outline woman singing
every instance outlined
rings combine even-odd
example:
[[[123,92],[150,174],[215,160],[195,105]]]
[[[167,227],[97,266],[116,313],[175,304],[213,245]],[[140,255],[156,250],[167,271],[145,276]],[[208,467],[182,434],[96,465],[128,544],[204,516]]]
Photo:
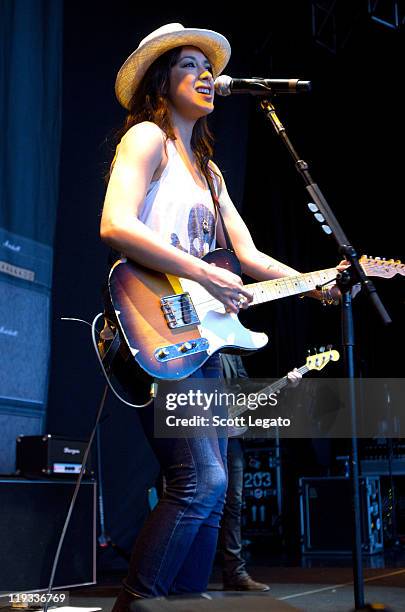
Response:
[[[238,312],[239,308],[248,306],[252,298],[243,286],[241,278],[229,271],[206,263],[201,258],[218,244],[225,247],[226,243],[214,200],[217,200],[225,225],[244,272],[258,281],[295,274],[295,270],[258,251],[245,224],[230,199],[222,175],[212,160],[213,141],[205,119],[214,109],[214,80],[228,64],[231,50],[227,39],[214,31],[184,27],[179,24],[170,24],[160,28],[144,38],[119,71],[116,83],[116,93],[119,101],[129,112],[113,164],[101,220],[101,237],[109,245],[132,260],[154,270],[197,281],[230,312]],[[158,439],[153,437],[153,410],[138,411],[143,425],[162,468],[166,484],[165,493],[141,530],[133,551],[128,574],[114,608],[114,612],[126,610],[133,598],[202,591],[206,589],[216,548],[218,530],[226,489],[226,440],[222,438]],[[216,355],[194,374],[198,378],[219,376],[219,359]]]

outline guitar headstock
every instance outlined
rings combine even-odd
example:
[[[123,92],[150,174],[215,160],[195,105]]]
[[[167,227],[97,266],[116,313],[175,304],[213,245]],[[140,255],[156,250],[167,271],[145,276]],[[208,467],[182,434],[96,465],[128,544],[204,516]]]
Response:
[[[372,258],[364,255],[358,260],[367,276],[374,276],[386,278],[391,278],[398,274],[405,275],[405,265],[399,260],[394,260],[392,259],[388,260],[377,257],[378,258]]]
[[[330,350],[325,350],[313,355],[309,355],[306,360],[306,365],[309,370],[316,370],[320,371],[331,361],[338,361],[340,357],[339,352],[335,350],[329,349]]]

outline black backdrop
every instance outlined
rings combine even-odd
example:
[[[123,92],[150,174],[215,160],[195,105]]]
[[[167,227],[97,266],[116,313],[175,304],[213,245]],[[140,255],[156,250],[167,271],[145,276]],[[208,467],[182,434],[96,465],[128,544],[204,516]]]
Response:
[[[101,308],[100,291],[107,274],[107,250],[97,236],[104,191],[103,177],[112,158],[111,135],[124,119],[124,112],[115,100],[113,90],[117,69],[143,36],[166,22],[179,21],[185,25],[217,29],[230,39],[234,53],[225,73],[238,76],[296,77],[313,80],[314,90],[310,96],[279,99],[278,112],[299,152],[310,163],[313,176],[320,185],[348,235],[362,253],[396,258],[403,256],[402,224],[401,161],[394,150],[401,133],[404,98],[397,86],[404,33],[392,31],[369,20],[366,1],[358,4],[363,7],[346,43],[335,55],[315,43],[311,33],[311,2],[271,2],[271,13],[260,8],[211,8],[207,11],[177,4],[175,10],[153,4],[153,11],[129,1],[80,3],[71,0],[65,3],[63,129],[61,165],[61,190],[55,242],[52,367],[48,414],[48,431],[81,438],[88,436],[104,384],[93,353],[88,326],[60,321],[60,316],[78,316],[90,321]],[[333,241],[322,234],[306,209],[306,195],[296,172],[253,98],[218,99],[212,123],[218,142],[216,159],[226,175],[229,189],[261,249],[303,271],[331,266],[339,260]],[[152,482],[158,468],[138,426],[136,413],[109,398],[102,430],[107,527],[118,544],[128,548],[145,515],[145,488]],[[270,333],[270,347],[245,361],[250,375],[276,376],[303,362],[307,348],[328,343],[339,345],[339,309],[323,308],[316,301],[290,299],[257,308],[245,314],[250,326]],[[390,329],[384,329],[361,295],[355,305],[358,362],[364,376],[402,376],[404,283],[402,278],[375,282],[395,322]],[[111,565],[114,556],[104,555],[105,565]]]

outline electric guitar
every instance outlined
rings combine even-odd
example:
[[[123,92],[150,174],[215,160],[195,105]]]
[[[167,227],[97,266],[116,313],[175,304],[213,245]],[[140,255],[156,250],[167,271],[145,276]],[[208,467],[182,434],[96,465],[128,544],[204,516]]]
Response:
[[[186,378],[202,366],[209,357],[218,351],[251,352],[260,349],[268,343],[267,334],[251,331],[243,326],[236,313],[226,313],[222,302],[212,297],[198,282],[159,273],[124,258],[117,261],[111,269],[108,282],[111,304],[121,334],[135,362],[149,375],[157,379],[172,380]],[[336,275],[336,268],[330,268],[313,272],[250,284],[245,287],[254,295],[250,306],[307,292],[334,279]],[[367,275],[389,278],[399,273],[405,276],[405,265],[400,262],[362,257],[359,261]],[[217,249],[204,256],[205,261],[230,270],[238,275],[242,274],[240,264],[235,254],[225,249]]]
[[[303,375],[307,374],[310,371],[315,370],[320,371],[331,361],[338,361],[340,357],[339,351],[333,350],[329,350],[313,355],[307,356],[306,364],[297,369]],[[269,396],[274,393],[278,393],[289,384],[289,380],[286,375],[263,389],[258,393],[263,393]],[[228,417],[233,418],[240,416],[248,410],[248,406],[246,405],[233,405],[228,408]],[[249,428],[246,426],[241,427],[237,426],[228,426],[228,437],[236,437],[242,435]]]

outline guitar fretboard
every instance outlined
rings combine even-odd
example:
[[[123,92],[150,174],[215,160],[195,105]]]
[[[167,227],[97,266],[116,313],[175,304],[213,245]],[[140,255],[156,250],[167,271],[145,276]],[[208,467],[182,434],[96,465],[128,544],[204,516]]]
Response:
[[[285,376],[263,389],[259,392],[268,395],[280,391],[289,384],[289,380],[287,376]],[[238,406],[232,406],[229,410],[229,415],[234,418],[243,414],[248,409],[246,405],[242,405]],[[297,369],[302,375],[306,374],[309,370],[308,366],[304,365]]]
[[[253,300],[250,305],[258,304],[310,291],[315,289],[317,285],[321,285],[331,281],[336,278],[336,268],[330,268],[309,273],[275,279],[250,284],[245,287],[253,294]]]

